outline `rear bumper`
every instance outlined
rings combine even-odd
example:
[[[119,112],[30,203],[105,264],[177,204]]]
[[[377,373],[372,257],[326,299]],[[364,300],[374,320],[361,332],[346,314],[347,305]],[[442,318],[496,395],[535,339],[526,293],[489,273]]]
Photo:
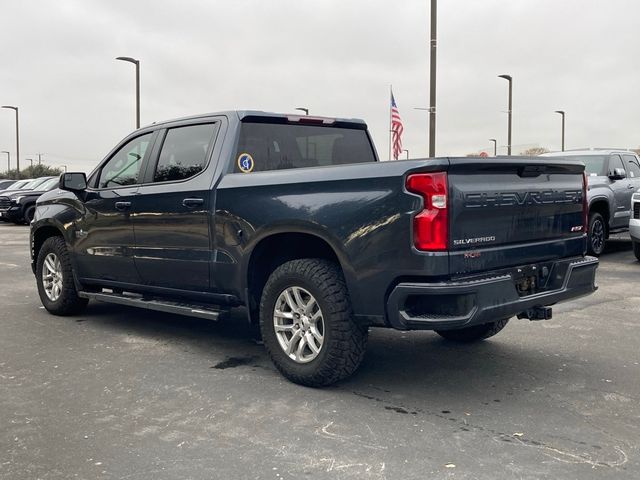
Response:
[[[514,316],[533,308],[547,306],[593,293],[597,288],[595,281],[595,273],[599,262],[594,256],[555,262],[548,277],[548,287],[539,292],[523,296],[519,295],[512,274],[502,273],[466,281],[456,281],[440,283],[400,283],[392,291],[387,300],[387,319],[392,327],[401,330],[424,329],[455,329],[493,321]]]

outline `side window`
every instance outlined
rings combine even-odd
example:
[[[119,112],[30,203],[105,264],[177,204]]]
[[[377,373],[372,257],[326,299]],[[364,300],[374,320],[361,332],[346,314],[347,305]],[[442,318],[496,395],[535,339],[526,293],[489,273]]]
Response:
[[[620,168],[624,170],[625,170],[621,157],[618,155],[611,155],[609,163],[609,167],[608,172],[609,175],[613,175],[616,168]]]
[[[130,141],[121,148],[101,169],[97,187],[100,188],[110,188],[138,184],[140,169],[151,139],[153,133],[148,133]]]
[[[637,162],[636,157],[631,155],[625,155],[624,157],[627,165],[627,169],[629,173],[629,178],[636,178],[640,179],[640,167]]]
[[[189,178],[197,174],[205,168],[209,147],[213,139],[216,127],[215,123],[174,128],[167,131],[154,175],[154,182],[175,181]]]

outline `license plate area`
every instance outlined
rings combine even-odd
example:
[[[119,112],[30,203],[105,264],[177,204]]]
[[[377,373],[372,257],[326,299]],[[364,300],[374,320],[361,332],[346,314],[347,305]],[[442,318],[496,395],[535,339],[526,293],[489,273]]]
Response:
[[[511,274],[517,291],[520,296],[527,296],[538,292],[543,289],[547,282],[551,268],[545,265],[529,265],[527,266],[518,267],[512,270]]]

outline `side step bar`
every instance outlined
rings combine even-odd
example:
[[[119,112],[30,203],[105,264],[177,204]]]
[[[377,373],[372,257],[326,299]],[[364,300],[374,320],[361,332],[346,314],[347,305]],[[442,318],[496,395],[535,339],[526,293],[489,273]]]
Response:
[[[216,309],[210,306],[197,305],[175,302],[156,297],[144,297],[140,295],[130,294],[109,293],[103,292],[98,293],[81,291],[77,294],[82,298],[104,302],[136,307],[147,309],[213,320],[217,320],[220,314],[224,312],[224,309]]]

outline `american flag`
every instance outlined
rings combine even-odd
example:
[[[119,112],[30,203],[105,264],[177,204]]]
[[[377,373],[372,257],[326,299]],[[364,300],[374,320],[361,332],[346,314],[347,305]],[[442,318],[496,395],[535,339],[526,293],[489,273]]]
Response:
[[[391,91],[391,138],[393,157],[394,160],[398,160],[399,157],[403,150],[402,147],[402,136],[404,128],[394,97]]]

